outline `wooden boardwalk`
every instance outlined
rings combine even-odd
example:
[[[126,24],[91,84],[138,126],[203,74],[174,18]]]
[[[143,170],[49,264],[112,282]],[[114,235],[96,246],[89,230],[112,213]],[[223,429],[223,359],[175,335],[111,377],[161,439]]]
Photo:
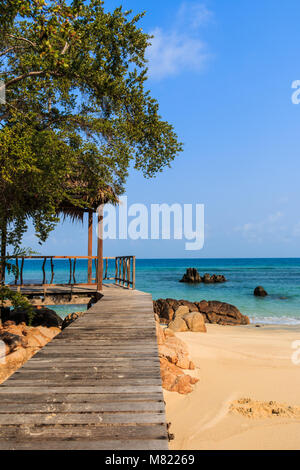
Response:
[[[0,449],[42,449],[85,450],[92,449],[121,450],[168,450],[168,440],[153,312],[152,299],[150,295],[137,291],[131,291],[112,286],[104,290],[104,298],[99,302],[82,318],[65,330],[27,363],[0,387]]]

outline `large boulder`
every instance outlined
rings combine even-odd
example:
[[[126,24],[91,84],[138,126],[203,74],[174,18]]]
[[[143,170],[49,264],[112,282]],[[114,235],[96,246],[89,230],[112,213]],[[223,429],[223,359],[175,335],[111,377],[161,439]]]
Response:
[[[183,319],[186,323],[187,326],[190,331],[195,332],[199,332],[206,333],[207,331],[205,324],[204,316],[198,312],[191,312],[184,316]]]
[[[251,323],[248,317],[243,315],[236,307],[230,304],[222,302],[216,301],[203,301],[197,304],[198,310],[204,316],[206,323],[214,323],[222,325],[247,325]]]
[[[160,318],[160,322],[164,324],[169,324],[169,322],[173,320],[174,314],[175,312],[168,300],[163,299],[159,299],[153,303],[154,309],[154,313],[158,315]]]
[[[190,312],[188,311],[190,311],[188,306],[182,305],[180,306],[179,306],[175,312],[175,318],[178,317],[182,317],[187,314]]]
[[[53,327],[58,328],[62,327],[63,322],[61,318],[57,315],[55,311],[48,308],[34,308],[33,316],[28,315],[28,313],[21,309],[17,309],[10,312],[9,316],[9,320],[14,322],[16,324],[24,323],[33,327],[41,326],[49,328]]]
[[[174,318],[174,320],[169,323],[168,328],[174,332],[184,332],[188,331],[188,327],[186,323],[182,317],[178,316]]]
[[[265,289],[261,286],[259,286],[255,288],[254,292],[254,296],[260,297],[264,297],[268,296],[268,294]]]

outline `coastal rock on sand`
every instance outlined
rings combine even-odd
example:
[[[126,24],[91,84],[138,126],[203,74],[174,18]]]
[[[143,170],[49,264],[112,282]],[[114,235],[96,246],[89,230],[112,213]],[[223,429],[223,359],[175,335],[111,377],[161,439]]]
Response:
[[[182,370],[164,358],[160,358],[161,374],[163,384],[163,388],[171,392],[176,392],[184,395],[192,392],[193,390],[192,386],[198,382],[198,379],[197,379],[185,374]]]
[[[191,393],[193,389],[192,386],[199,380],[184,373],[183,369],[195,370],[194,364],[190,361],[187,347],[184,342],[175,337],[174,333],[168,329],[164,330],[156,320],[156,327],[160,361],[161,373],[163,388],[169,391],[185,394]]]
[[[259,286],[255,288],[254,292],[254,296],[260,297],[264,297],[268,296],[268,294],[262,286]]]
[[[61,332],[60,328],[54,327],[47,328],[42,326],[34,327],[30,327],[23,323],[17,324],[12,321],[6,321],[0,328],[0,339],[5,345],[5,356],[0,358],[0,384],[18,369],[37,352],[57,335]]]
[[[241,313],[235,306],[223,302],[215,301],[205,301],[192,303],[184,300],[164,299],[160,299],[154,302],[154,311],[158,316],[161,324],[168,324],[174,320],[177,317],[176,312],[180,306],[184,306],[188,307],[190,313],[197,312],[202,314],[206,323],[214,323],[222,325],[246,325],[250,324],[249,318]],[[165,315],[167,311],[169,315]],[[180,325],[184,326],[180,321]],[[183,320],[184,314],[182,318]]]
[[[204,316],[198,312],[191,312],[184,316],[183,318],[189,330],[193,332],[207,332],[207,330],[205,324]]]
[[[183,283],[188,283],[193,284],[202,283],[202,282],[207,284],[222,283],[226,282],[226,280],[225,276],[221,275],[217,275],[215,274],[211,276],[211,275],[207,273],[202,277],[200,275],[197,269],[195,268],[188,268],[186,273],[184,275],[180,282]]]
[[[174,320],[169,323],[168,328],[175,332],[184,332],[188,331],[197,332],[206,332],[205,320],[202,314],[197,311],[189,313],[188,307],[182,306],[175,312],[175,316]],[[182,307],[184,314],[180,311]],[[179,311],[179,314],[176,313]]]
[[[221,325],[247,325],[251,323],[248,317],[243,315],[235,306],[223,302],[215,301],[203,301],[197,304],[198,309],[204,316],[207,323],[215,323]]]

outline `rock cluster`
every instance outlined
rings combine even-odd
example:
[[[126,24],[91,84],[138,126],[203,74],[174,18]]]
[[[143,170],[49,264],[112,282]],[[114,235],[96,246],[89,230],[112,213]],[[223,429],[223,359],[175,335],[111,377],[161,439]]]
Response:
[[[55,311],[44,307],[35,307],[32,315],[28,315],[28,313],[21,309],[12,310],[9,308],[2,308],[0,322],[0,384],[5,380],[58,334],[60,333],[63,326],[67,326],[81,316],[81,313],[70,314],[64,321],[57,315]]]
[[[183,283],[188,283],[192,284],[203,283],[208,284],[223,283],[227,281],[225,277],[226,276],[220,275],[213,274],[215,275],[205,274],[205,275],[201,277],[197,269],[193,268],[189,268],[185,274],[184,275],[180,282]]]
[[[50,328],[42,326],[34,327],[26,325],[24,322],[17,324],[13,321],[9,320],[0,325],[0,344],[5,346],[0,348],[0,384],[5,380],[37,352],[57,335],[62,331],[57,327],[50,327]]]
[[[24,310],[19,308],[14,310],[6,309],[2,314],[2,321],[12,321],[17,325],[23,323],[29,326],[37,327],[38,326],[42,326],[50,328],[52,327],[59,328],[61,327],[63,322],[61,318],[57,315],[55,311],[48,308],[42,307],[35,307],[33,312],[32,319]]]
[[[223,302],[215,301],[208,301],[195,302],[193,303],[185,300],[165,299],[160,299],[154,302],[154,311],[158,316],[160,320],[160,323],[169,325],[174,319],[176,325],[180,323],[184,329],[183,322],[178,320],[178,318],[183,317],[189,313],[193,314],[196,313],[200,313],[204,318],[205,323],[214,323],[222,325],[246,325],[250,324],[249,318],[241,313],[235,306]],[[191,328],[187,327],[192,321],[190,316],[186,322],[186,318],[181,318],[187,325],[185,330],[182,331],[187,331]],[[180,311],[177,310],[183,306],[188,308]],[[185,312],[181,314],[180,312]]]
[[[168,391],[175,392],[182,394],[190,394],[193,390],[193,385],[197,383],[198,379],[187,374],[185,374],[184,370],[194,370],[195,366],[190,359],[187,347],[185,343],[179,339],[175,337],[174,332],[168,329],[165,330],[160,326],[158,317],[156,315],[156,328],[159,351],[160,365],[163,388]]]

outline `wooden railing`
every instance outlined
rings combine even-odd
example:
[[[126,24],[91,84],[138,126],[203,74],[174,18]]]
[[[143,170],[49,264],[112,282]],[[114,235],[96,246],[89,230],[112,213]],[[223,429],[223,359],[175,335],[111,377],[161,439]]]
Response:
[[[9,284],[21,287],[31,287],[42,286],[46,287],[63,286],[93,286],[98,284],[97,274],[98,270],[98,258],[93,256],[28,256],[24,257],[7,257],[5,261],[13,266],[13,278]],[[107,257],[103,258],[103,281],[115,281],[115,284],[127,288],[135,289],[135,272],[136,258],[133,256],[127,256],[123,257]],[[26,260],[41,260],[41,282],[35,283],[26,282],[24,271]],[[55,260],[68,260],[69,278],[67,283],[55,283]],[[87,260],[87,282],[78,282],[78,278],[76,270],[79,261]],[[50,264],[49,282],[47,282],[46,265],[48,260]],[[93,265],[96,276],[93,278]]]

